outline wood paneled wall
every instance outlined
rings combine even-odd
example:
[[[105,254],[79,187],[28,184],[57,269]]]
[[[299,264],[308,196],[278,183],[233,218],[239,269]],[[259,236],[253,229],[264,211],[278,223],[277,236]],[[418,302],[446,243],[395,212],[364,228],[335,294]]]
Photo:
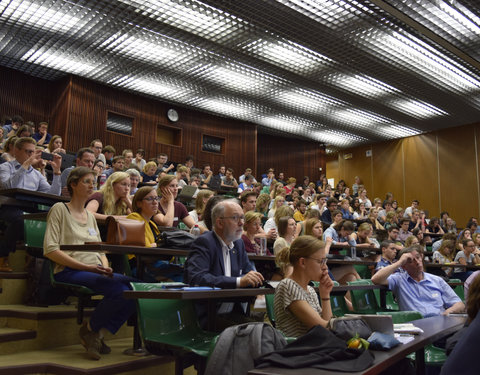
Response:
[[[7,116],[21,115],[25,121],[32,121],[36,123],[40,121],[50,121],[52,86],[50,82],[40,79],[22,74],[14,70],[6,68],[0,68],[0,102],[0,113],[2,117]]]
[[[480,124],[472,124],[401,139],[344,150],[327,158],[327,178],[335,178],[335,183],[343,178],[351,186],[356,175],[360,176],[368,192],[370,199],[377,197],[383,198],[388,191],[392,192],[401,207],[408,207],[413,199],[419,199],[421,208],[429,211],[430,217],[437,216],[446,209],[462,228],[471,216],[480,217],[479,180],[479,165],[480,157],[477,144],[480,140]],[[366,150],[372,150],[372,157],[366,157]],[[345,154],[352,154],[352,159],[344,159]]]
[[[267,134],[258,134],[257,156],[258,160],[257,176],[259,177],[272,167],[275,169],[276,173],[280,172],[284,172],[285,178],[294,177],[297,179],[297,183],[303,183],[303,176],[309,176],[310,180],[314,182],[318,180],[321,173],[319,167],[325,172],[326,161],[324,148],[320,146],[319,142],[306,141],[290,138],[275,136]]]

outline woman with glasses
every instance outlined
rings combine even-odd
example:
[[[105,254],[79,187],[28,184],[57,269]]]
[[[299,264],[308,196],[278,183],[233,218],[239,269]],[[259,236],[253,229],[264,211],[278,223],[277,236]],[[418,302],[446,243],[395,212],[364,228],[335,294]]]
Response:
[[[334,284],[328,274],[328,269],[326,264],[325,243],[311,236],[304,235],[294,240],[290,247],[283,248],[276,256],[278,263],[291,265],[293,269],[291,275],[280,282],[275,291],[274,304],[274,309],[276,321],[276,328],[280,330],[287,336],[298,337],[306,333],[313,327],[317,325],[327,327],[332,315],[330,300],[330,293]],[[320,302],[314,288],[308,285],[311,280],[320,282],[319,289]]]
[[[97,242],[101,241],[98,227],[94,215],[84,208],[88,197],[92,194],[95,181],[95,176],[91,169],[84,167],[77,167],[72,170],[67,180],[67,185],[71,198],[70,202],[66,203],[62,202],[55,204],[48,213],[44,244],[44,255],[54,263],[54,277],[56,281],[61,282],[86,286],[104,297],[97,306],[88,323],[84,323],[80,329],[80,339],[89,357],[96,360],[100,359],[101,355],[110,353],[110,349],[103,341],[104,334],[108,331],[114,334],[135,311],[135,304],[133,300],[126,300],[123,296],[123,291],[130,289],[129,282],[137,280],[120,274],[113,273],[104,254],[95,252],[69,251],[60,250],[60,245],[77,245],[89,242]]]
[[[157,247],[157,239],[160,234],[158,227],[152,219],[158,210],[158,205],[159,197],[154,187],[150,186],[145,186],[138,189],[133,198],[132,204],[133,212],[128,215],[126,218],[145,222],[145,243],[147,247]]]
[[[463,250],[459,251],[454,258],[454,262],[463,265],[467,265],[480,264],[480,256],[476,248],[474,241],[470,238],[471,239],[464,239],[462,245],[463,243]],[[472,273],[472,271],[468,271],[464,268],[460,267],[455,267],[452,277],[459,279],[464,282]]]
[[[99,159],[96,159],[94,163],[93,171],[95,172],[95,177],[96,175],[94,190],[98,190],[100,187],[100,179],[102,174],[104,170],[104,164],[103,160]]]

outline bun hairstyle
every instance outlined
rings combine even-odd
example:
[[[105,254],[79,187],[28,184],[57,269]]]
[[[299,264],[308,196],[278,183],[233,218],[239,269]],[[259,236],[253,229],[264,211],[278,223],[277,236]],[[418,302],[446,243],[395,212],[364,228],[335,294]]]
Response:
[[[282,270],[283,270],[289,265],[295,266],[299,259],[309,257],[313,254],[320,250],[325,248],[325,243],[322,241],[312,236],[308,235],[304,235],[297,238],[291,243],[290,247],[286,247],[279,251],[276,255],[276,260]]]

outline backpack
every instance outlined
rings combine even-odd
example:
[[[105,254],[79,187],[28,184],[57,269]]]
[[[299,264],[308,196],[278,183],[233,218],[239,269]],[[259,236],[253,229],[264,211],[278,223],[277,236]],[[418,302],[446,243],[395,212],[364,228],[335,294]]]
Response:
[[[254,359],[264,354],[281,349],[286,345],[285,337],[277,330],[267,323],[246,323],[226,328],[219,336],[217,342],[208,362],[205,375],[244,375],[250,370],[254,368]]]

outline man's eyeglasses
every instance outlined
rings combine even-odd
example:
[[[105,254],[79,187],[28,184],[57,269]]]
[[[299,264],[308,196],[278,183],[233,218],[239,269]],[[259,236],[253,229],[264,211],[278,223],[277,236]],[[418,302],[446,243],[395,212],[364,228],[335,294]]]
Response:
[[[313,257],[306,257],[306,258],[314,260],[320,265],[324,265],[327,264],[327,258],[318,259]]]
[[[150,202],[150,203],[155,201],[159,202],[161,198],[162,197],[158,197],[158,196],[156,197],[147,197],[142,200],[144,200]]]
[[[226,217],[221,217],[221,219],[231,219],[236,222],[245,221],[245,217],[243,214],[242,216],[236,215],[232,215],[234,216]]]

